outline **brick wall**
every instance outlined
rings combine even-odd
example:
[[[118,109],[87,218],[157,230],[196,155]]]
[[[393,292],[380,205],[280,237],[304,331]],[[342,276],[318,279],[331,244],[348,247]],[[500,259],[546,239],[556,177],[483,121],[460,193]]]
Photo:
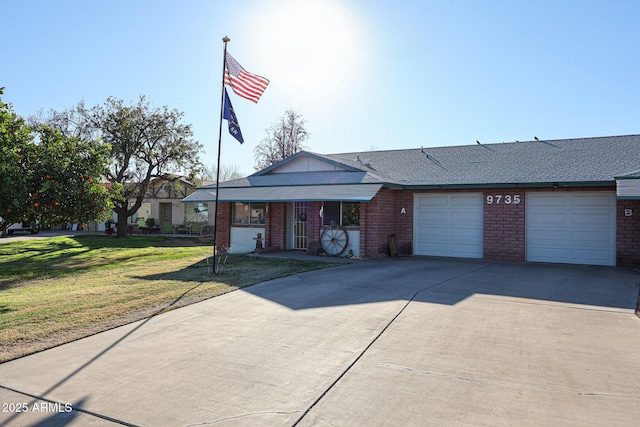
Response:
[[[286,225],[287,203],[267,203],[268,212],[266,214],[265,247],[279,247],[284,250],[286,247]]]
[[[217,214],[217,222],[216,243],[219,248],[225,247],[229,247],[230,243],[230,229],[232,218],[232,204],[228,202],[219,202],[219,210]]]
[[[307,248],[309,243],[315,241],[320,241],[321,225],[321,219],[319,214],[322,206],[322,202],[307,202],[306,210],[307,216],[306,227],[307,225]]]
[[[617,200],[617,238],[616,242],[617,248],[617,266],[636,266],[640,265],[640,200]],[[627,216],[624,212],[630,210],[631,215]]]
[[[395,199],[395,203],[394,212],[396,228],[395,232],[396,236],[396,242],[398,253],[404,255],[413,255],[413,235],[414,207],[414,197],[412,192],[402,191],[394,191]],[[403,213],[403,208],[406,213]]]
[[[394,233],[399,254],[413,254],[413,215],[414,193],[457,192],[470,192],[479,191],[483,193],[484,213],[483,221],[484,231],[484,258],[491,259],[522,261],[526,260],[526,194],[530,192],[613,191],[612,187],[537,188],[505,189],[461,190],[400,191],[383,189],[368,203],[361,203],[361,255],[368,257],[380,257],[388,254],[387,236]],[[621,266],[640,265],[640,200],[618,200],[617,205],[617,265]],[[629,217],[625,216],[625,209],[632,209],[633,215]],[[494,196],[494,202],[488,205],[487,200],[488,195]],[[512,203],[518,195],[520,203]],[[504,203],[509,195],[511,203]],[[400,214],[403,207],[407,214]],[[500,204],[496,201],[500,195]]]
[[[505,260],[522,261],[526,260],[526,226],[525,222],[526,208],[526,193],[544,191],[613,191],[612,187],[593,188],[588,186],[579,188],[543,188],[476,190],[457,190],[462,192],[478,191],[483,193],[484,203],[484,258]],[[415,193],[456,192],[449,190],[421,191],[417,192],[382,189],[369,203],[361,203],[360,214],[360,250],[361,256],[372,258],[388,255],[388,235],[396,234],[396,246],[399,254],[413,254],[413,206]],[[617,200],[617,266],[631,266],[640,265],[640,200]],[[279,246],[286,249],[286,203],[269,203],[265,241],[267,246]],[[321,229],[319,213],[321,202],[308,202],[307,207],[307,223],[308,243],[319,240]],[[231,203],[221,202],[217,238],[219,246],[229,245],[231,217]],[[520,195],[520,203],[504,203],[506,196],[511,196],[511,200]],[[494,196],[494,203],[488,205],[487,200],[488,195]],[[632,209],[632,216],[625,216],[625,209]],[[501,203],[496,203],[498,195],[502,196]]]
[[[400,192],[387,189],[381,189],[371,201],[366,203],[361,203],[360,214],[360,248],[361,256],[373,258],[388,255],[388,235],[393,234],[397,235],[400,230],[396,222],[397,218],[400,214],[400,210],[396,210],[396,193]]]
[[[484,205],[484,215],[483,219],[484,231],[484,258],[517,261],[524,261],[526,256],[525,237],[525,192],[521,189],[497,189],[483,191]]]

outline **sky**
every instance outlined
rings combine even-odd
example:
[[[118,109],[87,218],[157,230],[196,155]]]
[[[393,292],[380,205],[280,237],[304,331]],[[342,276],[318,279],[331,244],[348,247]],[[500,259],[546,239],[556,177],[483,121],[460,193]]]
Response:
[[[165,106],[184,112],[183,122],[192,125],[195,139],[203,145],[202,162],[213,167],[217,161],[224,37],[229,36],[228,52],[248,71],[270,79],[269,86],[257,104],[229,93],[246,143],[240,145],[223,126],[221,157],[222,167],[236,167],[244,176],[255,172],[254,148],[266,137],[266,132],[288,109],[298,112],[306,122],[308,151],[323,154],[506,142],[604,136],[640,133],[640,28],[640,2],[633,0],[538,0],[529,2],[506,0],[243,0],[102,0],[0,0],[0,24],[3,42],[0,51],[0,87],[5,87],[4,101],[12,104],[16,113],[26,118],[40,111],[64,110],[83,100],[87,106],[103,104],[110,95],[133,104],[144,94],[155,107]]]

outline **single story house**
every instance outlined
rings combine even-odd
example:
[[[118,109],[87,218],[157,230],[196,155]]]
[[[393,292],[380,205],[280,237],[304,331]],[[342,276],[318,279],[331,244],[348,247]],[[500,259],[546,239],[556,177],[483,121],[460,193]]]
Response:
[[[145,224],[148,219],[152,218],[155,225],[159,226],[164,223],[169,223],[175,226],[190,223],[199,223],[205,226],[214,222],[213,211],[209,211],[208,203],[195,202],[191,203],[181,203],[182,199],[196,191],[196,184],[181,175],[176,177],[160,177],[150,180],[142,204],[134,214],[128,217],[128,224],[131,232],[137,232],[136,228],[137,224]],[[89,224],[89,231],[104,231],[106,225],[102,222]],[[128,198],[129,207],[135,206],[136,198]],[[117,214],[113,213],[113,221],[117,220]],[[204,183],[210,184],[211,180]]]
[[[171,178],[155,178],[150,181],[144,198],[141,207],[133,215],[129,217],[129,223],[134,224],[140,221],[145,221],[149,218],[153,218],[156,225],[164,223],[171,223],[176,225],[190,222],[209,223],[213,224],[213,217],[209,218],[208,203],[182,203],[180,201],[196,190],[196,185],[185,177],[180,176]],[[135,199],[129,199],[130,206],[135,205]]]
[[[396,254],[494,259],[504,260],[628,266],[640,264],[640,135],[604,137],[486,144],[331,154],[320,154],[303,151],[250,176],[219,184],[218,246],[230,246],[231,253],[254,251],[257,234],[261,234],[265,248],[316,250],[318,242],[325,248],[336,240],[341,253],[370,258]],[[202,186],[182,201],[190,203],[215,202],[215,184]]]

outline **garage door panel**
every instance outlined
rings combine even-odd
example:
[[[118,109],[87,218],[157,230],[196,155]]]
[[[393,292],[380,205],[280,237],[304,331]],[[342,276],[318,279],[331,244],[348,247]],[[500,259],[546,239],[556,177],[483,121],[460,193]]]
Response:
[[[447,213],[443,211],[434,211],[430,210],[425,212],[418,212],[418,222],[435,223],[447,223],[448,219]]]
[[[450,252],[447,256],[459,257],[468,258],[476,258],[477,250],[477,246],[470,244],[464,244],[450,243]]]
[[[419,237],[425,238],[442,237],[446,237],[447,235],[447,228],[441,227],[422,227],[418,232]]]
[[[536,200],[536,207],[544,208],[553,207],[553,206],[558,207],[565,207],[569,202],[563,195],[551,194],[546,195],[538,193],[540,194],[535,194]]]
[[[580,206],[591,207],[595,206],[608,207],[610,202],[610,197],[606,194],[593,194],[589,195],[575,195],[570,198],[570,202],[572,206]]]
[[[482,258],[483,254],[483,200],[482,193],[454,193],[450,194],[420,194],[414,196],[414,242],[415,254],[472,258]]]
[[[459,223],[463,222],[476,223],[476,224],[481,222],[481,220],[478,220],[477,212],[473,211],[468,211],[454,211],[450,212],[449,221]]]
[[[613,220],[614,216],[608,213],[575,212],[571,214],[571,222],[574,226],[595,227],[607,229],[611,227],[614,222]]]
[[[570,232],[565,228],[558,228],[556,229],[549,228],[545,229],[539,229],[534,233],[529,233],[527,237],[529,244],[534,245],[539,245],[551,242],[555,244],[566,242],[569,238]]]
[[[482,238],[482,231],[477,228],[471,228],[468,227],[464,228],[454,228],[450,229],[450,237],[453,239],[462,239],[466,240],[469,238],[473,238],[475,239]]]
[[[609,232],[605,230],[606,231],[575,231],[570,233],[570,237],[571,241],[575,242],[588,244],[592,243],[599,244],[607,244],[611,243],[611,236]]]
[[[611,192],[576,192],[556,194],[532,193],[527,194],[526,217],[526,230],[527,260],[534,261],[602,265],[615,265],[615,234],[616,216],[615,193]]]
[[[597,264],[596,260],[601,264],[605,265],[609,258],[609,251],[603,250],[576,249],[575,249],[571,253],[572,258],[576,260],[582,260],[582,263],[593,264]]]
[[[478,200],[477,194],[457,195],[450,195],[450,206],[455,207],[474,207],[478,205]]]
[[[420,253],[428,253],[435,256],[447,256],[447,252],[448,248],[445,243],[436,244],[438,243],[421,243],[417,246]]]
[[[530,225],[542,225],[542,226],[551,224],[562,225],[569,223],[569,214],[562,212],[546,212],[544,216],[540,215],[530,215],[527,219],[527,223]]]
[[[528,254],[528,260],[531,261],[558,262],[563,262],[569,255],[569,250],[564,248],[553,247],[533,247],[529,249]]]
[[[418,206],[420,207],[425,206],[429,206],[431,207],[436,206],[440,206],[444,207],[447,206],[447,197],[445,196],[432,196],[434,197],[423,198],[419,198]]]

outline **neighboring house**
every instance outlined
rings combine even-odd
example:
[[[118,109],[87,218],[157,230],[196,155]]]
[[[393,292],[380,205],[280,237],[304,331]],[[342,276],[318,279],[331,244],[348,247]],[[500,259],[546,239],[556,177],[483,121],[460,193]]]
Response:
[[[324,155],[307,152],[300,152],[272,166],[245,178],[221,183],[217,238],[219,246],[231,246],[231,252],[248,252],[254,250],[256,233],[261,233],[265,247],[288,249],[314,249],[324,230],[333,223],[341,224],[349,238],[347,252],[364,257],[381,257],[393,252],[398,254],[624,266],[640,264],[640,135],[453,146]],[[216,200],[214,184],[200,187],[182,202],[204,203]]]
[[[145,222],[148,218],[154,218],[155,224],[170,223],[176,225],[191,223],[213,224],[213,211],[209,211],[209,204],[205,202],[181,203],[183,199],[195,191],[196,185],[184,177],[177,177],[172,179],[156,178],[150,182],[141,206],[128,220],[128,224],[136,224]],[[133,206],[136,200],[130,198],[128,206]],[[105,230],[103,222],[97,230]],[[205,185],[211,183],[205,181]]]

